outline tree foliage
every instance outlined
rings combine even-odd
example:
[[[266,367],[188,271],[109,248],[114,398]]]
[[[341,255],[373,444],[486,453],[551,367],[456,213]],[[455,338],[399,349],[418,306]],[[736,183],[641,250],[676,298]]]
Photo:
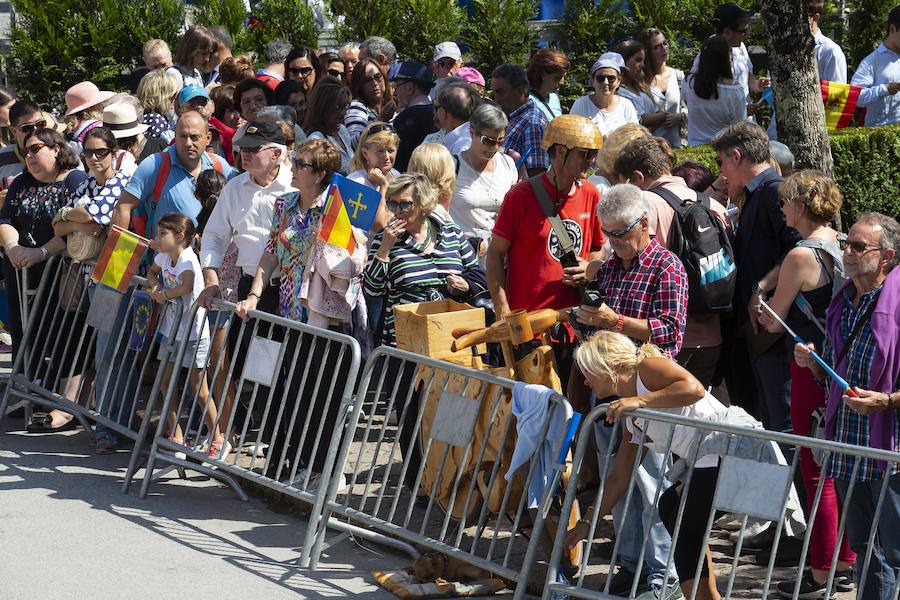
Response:
[[[18,92],[48,106],[59,105],[67,88],[81,81],[90,80],[102,88],[118,88],[122,73],[132,68],[140,57],[143,42],[149,38],[174,39],[184,23],[184,6],[180,0],[18,0],[12,0],[16,16],[11,36],[11,76]]]
[[[236,45],[240,50],[255,52],[259,57],[263,54],[266,44],[275,39],[284,39],[297,46],[302,45],[312,47],[318,47],[318,30],[313,12],[306,0],[262,0],[254,6],[253,12],[256,22],[241,32],[236,41]]]
[[[473,12],[464,31],[464,38],[468,48],[468,55],[482,73],[487,75],[497,66],[503,64],[521,64],[526,62],[529,51],[534,41],[534,35],[528,22],[536,16],[537,8],[535,0],[473,0]]]
[[[194,7],[192,20],[196,25],[211,26],[223,26],[231,35],[235,42],[235,49],[239,50],[237,42],[244,32],[244,26],[247,15],[243,0],[200,0]]]

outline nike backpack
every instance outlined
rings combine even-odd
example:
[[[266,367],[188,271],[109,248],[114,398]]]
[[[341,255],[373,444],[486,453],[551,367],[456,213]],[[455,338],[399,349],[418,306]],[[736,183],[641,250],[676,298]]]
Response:
[[[731,310],[736,281],[736,271],[732,246],[724,224],[711,210],[710,197],[698,192],[696,201],[684,201],[665,187],[659,186],[649,190],[662,198],[671,206],[675,213],[668,239],[669,250],[678,256],[683,264],[689,281],[689,297],[688,312],[692,314],[720,313]]]

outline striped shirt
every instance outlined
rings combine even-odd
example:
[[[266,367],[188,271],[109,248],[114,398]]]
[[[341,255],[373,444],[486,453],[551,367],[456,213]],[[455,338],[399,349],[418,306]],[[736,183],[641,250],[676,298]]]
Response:
[[[354,99],[351,103],[345,114],[344,124],[349,132],[354,147],[356,146],[362,132],[368,124],[377,120],[378,114],[369,107],[359,100]]]
[[[869,322],[864,325],[847,353],[846,364],[848,365],[845,377],[850,386],[868,390],[870,385],[870,375],[877,344]],[[860,414],[841,403],[836,414],[834,441],[869,448],[870,430],[869,417]],[[840,336],[846,341],[872,302],[876,302],[881,287],[864,294],[861,298],[858,306],[854,306],[855,287],[851,285],[844,289],[843,306],[840,319]],[[850,455],[834,454],[829,467],[829,477],[847,480],[851,480],[856,457]],[[875,461],[867,458],[860,458],[858,481],[865,481],[883,478]],[[823,350],[823,358],[829,364],[834,364],[835,359],[833,347],[826,338]],[[900,439],[899,420],[894,418],[894,440]],[[891,463],[891,474],[898,472],[897,463]]]
[[[402,235],[390,250],[388,263],[374,257],[382,245],[383,231],[375,236],[370,252],[369,260],[364,273],[364,290],[370,296],[387,296],[382,340],[385,345],[395,345],[393,305],[414,303],[444,299],[448,294],[446,277],[451,274],[458,274],[478,267],[478,261],[471,245],[466,241],[457,225],[432,213],[429,218],[436,231],[437,237],[433,251],[429,254],[415,247],[415,240],[407,233]]]
[[[613,311],[625,317],[648,320],[650,332],[649,342],[657,346],[670,357],[674,358],[681,348],[686,322],[686,309],[688,301],[688,282],[685,270],[677,256],[664,247],[654,237],[626,269],[617,255],[612,254],[599,269],[596,278],[606,295],[606,302]]]

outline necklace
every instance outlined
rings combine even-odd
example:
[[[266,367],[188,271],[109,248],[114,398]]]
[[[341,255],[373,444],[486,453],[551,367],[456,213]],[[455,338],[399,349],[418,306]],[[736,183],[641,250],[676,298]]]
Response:
[[[416,242],[413,238],[413,249],[417,251],[425,251],[432,242],[433,233],[432,226],[430,219],[426,221],[426,233],[424,239],[420,242]]]

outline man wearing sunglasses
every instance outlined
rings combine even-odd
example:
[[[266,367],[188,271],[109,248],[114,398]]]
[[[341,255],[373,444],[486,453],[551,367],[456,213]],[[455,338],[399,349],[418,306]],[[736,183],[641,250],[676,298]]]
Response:
[[[20,174],[24,169],[24,141],[37,129],[45,127],[49,124],[44,118],[40,109],[37,105],[29,101],[19,100],[9,109],[9,116],[15,143],[0,149],[0,187],[6,189],[10,180]]]

